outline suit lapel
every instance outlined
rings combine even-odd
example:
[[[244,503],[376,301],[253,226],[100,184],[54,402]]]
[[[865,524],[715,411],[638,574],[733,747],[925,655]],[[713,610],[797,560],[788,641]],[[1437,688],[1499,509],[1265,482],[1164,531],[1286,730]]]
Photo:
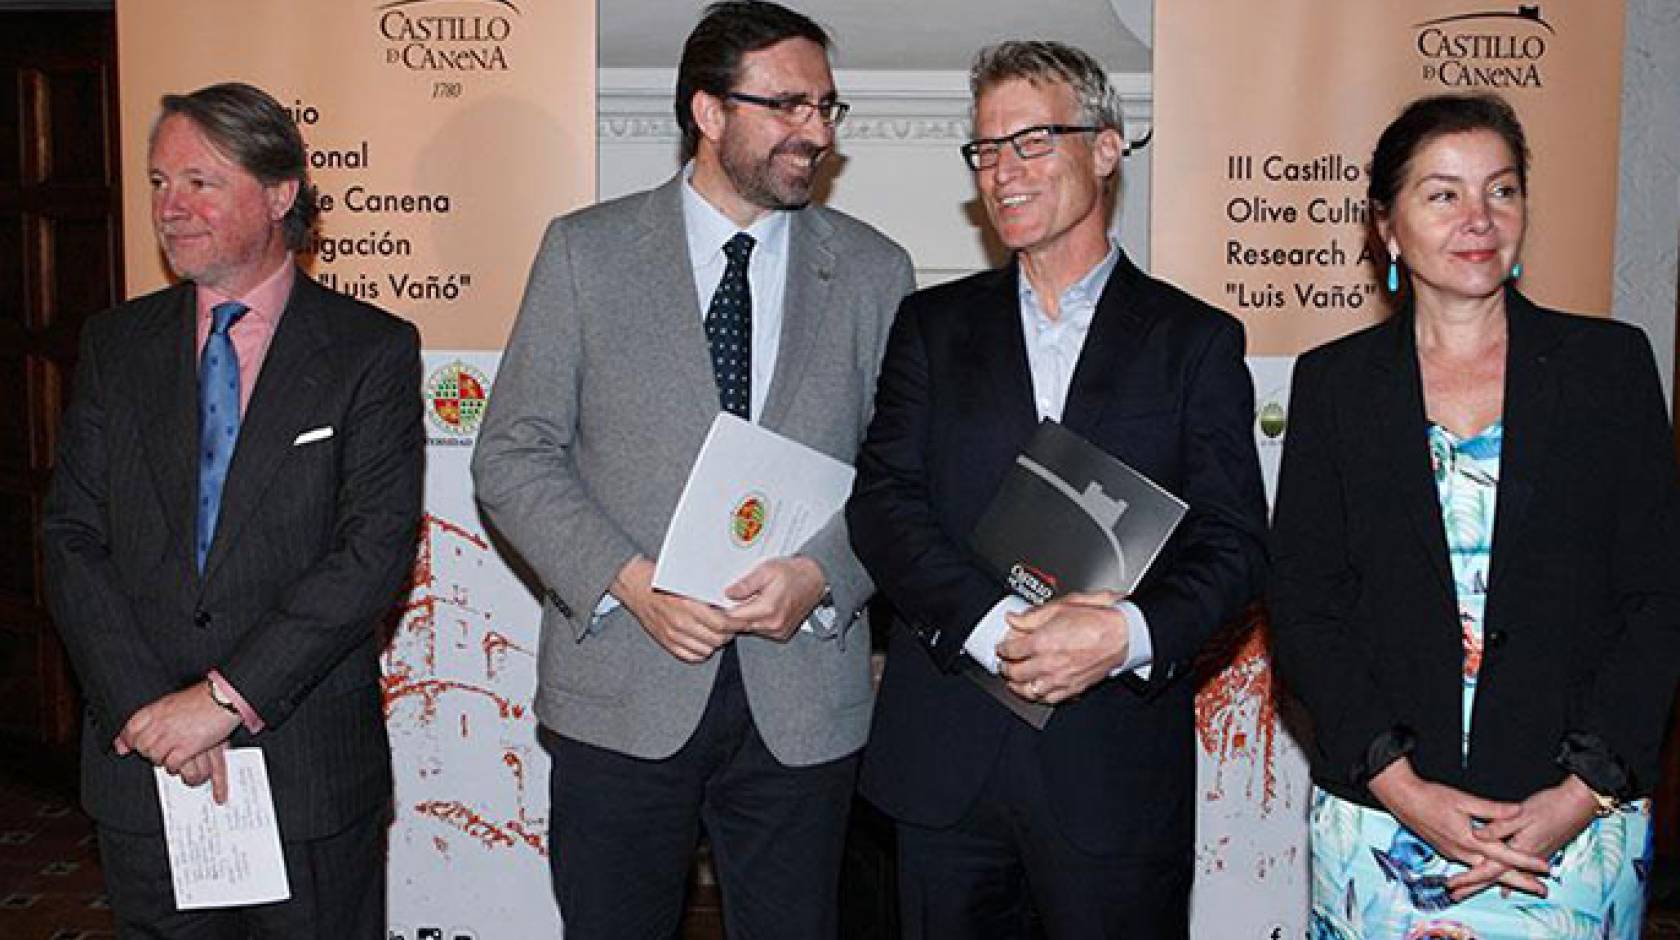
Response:
[[[1516,291],[1507,291],[1508,346],[1503,413],[1505,433],[1500,462],[1500,485],[1497,499],[1489,590],[1513,564],[1512,549],[1521,544],[1520,535],[1540,471],[1544,465],[1551,440],[1552,417],[1558,394],[1557,372],[1550,362],[1550,352],[1562,336],[1555,318],[1546,318]]]
[[[235,544],[296,437],[311,421],[322,418],[320,402],[328,388],[331,363],[320,301],[321,288],[299,270],[283,316],[268,349],[243,420],[224,491],[215,536],[205,567],[206,581]]]
[[[1375,462],[1389,474],[1395,498],[1406,510],[1441,586],[1451,597],[1456,595],[1437,488],[1434,479],[1429,449],[1427,424],[1412,317],[1408,311],[1393,315],[1381,329],[1389,333],[1386,342],[1374,343],[1369,372],[1372,378],[1372,394],[1369,402],[1354,404],[1359,409],[1369,408],[1367,420],[1383,433],[1363,436],[1376,451]]]
[[[1117,397],[1115,390],[1127,375],[1154,319],[1154,314],[1141,287],[1142,274],[1122,252],[1105,286],[1092,320],[1069,386],[1062,423],[1071,430],[1088,437],[1098,423],[1107,404]]]
[[[795,399],[823,321],[828,312],[836,258],[829,244],[832,226],[813,210],[793,212],[790,219],[789,247],[780,339],[773,379],[759,423],[771,428],[778,427]]]
[[[130,402],[149,413],[140,424],[151,428],[143,443],[169,526],[176,527],[172,544],[183,546],[182,558],[190,560],[195,539],[198,474],[198,407],[195,292],[191,284],[182,284],[160,298],[158,304],[143,314],[151,320],[134,355],[139,383],[130,393]]]
[[[964,360],[973,364],[975,374],[992,378],[975,384],[989,392],[993,411],[1003,423],[1007,439],[1025,441],[1039,422],[1021,322],[1018,280],[1020,274],[1017,262],[991,273],[980,295],[979,307],[964,318],[968,329],[964,349]]]
[[[713,372],[703,319],[696,305],[697,290],[693,277],[693,263],[689,253],[682,203],[683,180],[681,173],[647,195],[639,216],[643,232],[635,245],[631,268],[644,274],[626,289],[636,291],[640,301],[629,306],[648,319],[630,334],[653,346],[651,361],[670,365],[670,375],[649,377],[649,381],[672,382],[681,407],[690,408],[702,427],[708,427],[720,409],[718,389]]]

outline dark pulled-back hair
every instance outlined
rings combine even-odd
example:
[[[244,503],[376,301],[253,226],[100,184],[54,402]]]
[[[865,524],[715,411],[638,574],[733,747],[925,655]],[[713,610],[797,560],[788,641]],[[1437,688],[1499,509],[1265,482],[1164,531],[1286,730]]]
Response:
[[[1384,129],[1375,147],[1368,170],[1367,197],[1374,210],[1385,213],[1392,206],[1411,161],[1420,150],[1441,136],[1474,131],[1492,131],[1502,139],[1515,159],[1519,184],[1526,194],[1530,156],[1524,131],[1513,108],[1500,96],[1485,93],[1468,95],[1439,95],[1414,100]]]
[[[734,89],[741,59],[745,54],[762,50],[788,39],[803,38],[827,49],[831,42],[826,30],[804,15],[767,0],[727,0],[709,5],[685,43],[678,70],[674,112],[683,134],[683,157],[692,156],[698,145],[699,132],[692,111],[692,98],[698,90],[719,97]]]
[[[191,121],[216,149],[268,187],[288,180],[299,182],[298,192],[281,223],[286,247],[297,252],[307,246],[319,213],[315,187],[308,180],[306,146],[293,118],[271,95],[251,85],[233,82],[211,85],[183,95],[164,95],[161,100],[161,112],[151,131],[154,140],[158,126],[168,117],[178,115]]]

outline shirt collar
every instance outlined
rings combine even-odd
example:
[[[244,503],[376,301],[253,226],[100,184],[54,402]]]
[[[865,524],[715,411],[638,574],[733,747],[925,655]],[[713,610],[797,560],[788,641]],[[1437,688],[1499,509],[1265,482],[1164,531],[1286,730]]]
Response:
[[[697,268],[718,262],[723,246],[741,229],[692,187],[694,164],[691,160],[683,169],[682,194],[684,219],[691,264]],[[781,255],[787,243],[788,211],[773,209],[744,230],[755,238],[754,256]]]
[[[279,323],[292,290],[296,268],[289,255],[287,260],[272,274],[243,296],[233,297],[205,285],[195,285],[198,317],[204,320],[210,319],[212,309],[223,302],[236,301],[243,303],[248,309],[244,317],[259,320],[272,331]]]
[[[1120,252],[1118,244],[1111,240],[1109,252],[1088,272],[1062,292],[1059,299],[1060,321],[1082,331],[1088,327],[1107,282],[1118,262]],[[1044,318],[1043,309],[1029,279],[1023,274],[1019,274],[1017,280],[1019,301],[1023,308],[1033,311],[1036,316]]]

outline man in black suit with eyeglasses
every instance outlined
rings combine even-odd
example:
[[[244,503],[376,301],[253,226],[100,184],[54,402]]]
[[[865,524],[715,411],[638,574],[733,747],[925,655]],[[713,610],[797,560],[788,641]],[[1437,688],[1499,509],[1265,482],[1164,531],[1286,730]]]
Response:
[[[1010,42],[981,51],[971,74],[976,138],[963,148],[994,231],[1015,256],[1008,266],[914,294],[902,305],[889,342],[847,519],[857,554],[898,613],[862,774],[863,793],[898,821],[901,905],[906,937],[1025,938],[1035,917],[1052,937],[1186,937],[1196,799],[1191,662],[1204,640],[1256,596],[1263,578],[1265,509],[1251,426],[1253,394],[1237,321],[1138,270],[1109,238],[1108,222],[1124,146],[1118,101],[1100,65],[1075,48],[1048,42]],[[966,540],[1021,448],[1044,418],[1053,418],[1188,501],[1189,513],[1133,596],[1072,595],[1029,611],[966,547]],[[998,674],[1023,698],[1057,706],[1045,729],[1036,731],[963,675],[966,659]]]

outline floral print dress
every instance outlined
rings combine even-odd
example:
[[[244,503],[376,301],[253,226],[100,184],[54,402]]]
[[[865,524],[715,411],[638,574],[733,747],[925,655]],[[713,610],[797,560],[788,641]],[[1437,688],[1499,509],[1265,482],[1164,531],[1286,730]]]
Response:
[[[1651,852],[1650,801],[1641,800],[1595,821],[1552,857],[1547,899],[1514,892],[1503,899],[1497,886],[1456,905],[1451,900],[1444,881],[1465,868],[1445,859],[1388,813],[1348,802],[1315,787],[1311,807],[1312,906],[1307,934],[1310,940],[1490,940],[1639,938]],[[1440,426],[1429,426],[1429,447],[1455,583],[1463,646],[1462,753],[1468,758],[1477,680],[1481,666],[1483,625],[1503,438],[1503,423],[1496,422],[1475,436],[1461,440]]]

